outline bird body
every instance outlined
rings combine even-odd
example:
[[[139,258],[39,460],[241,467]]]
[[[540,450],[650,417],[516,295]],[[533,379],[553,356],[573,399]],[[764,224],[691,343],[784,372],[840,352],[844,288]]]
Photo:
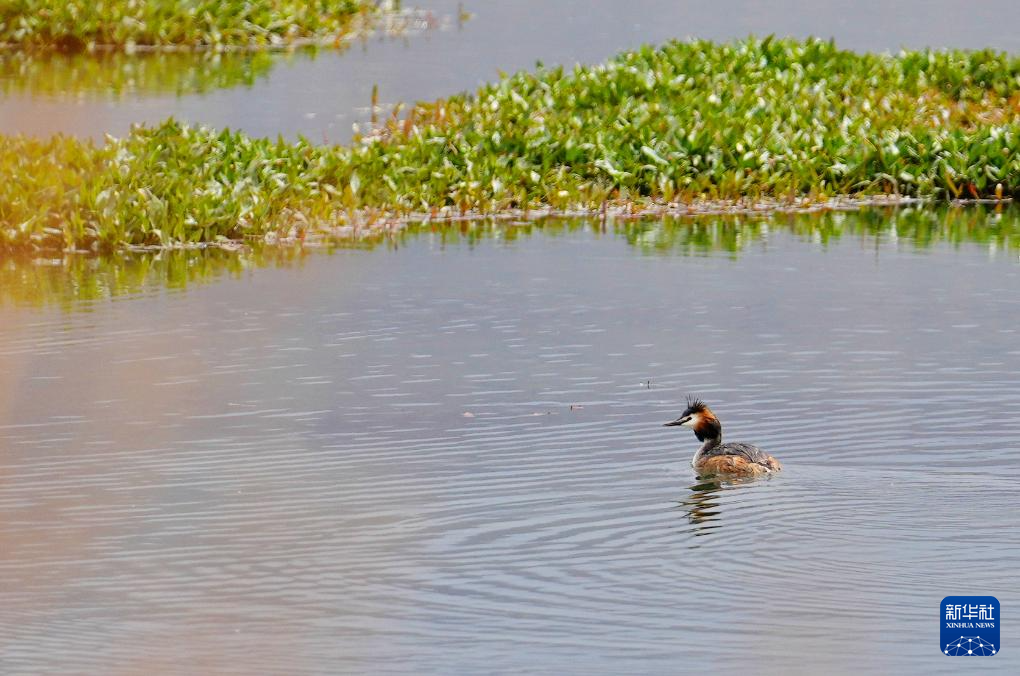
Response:
[[[727,474],[746,476],[754,476],[772,473],[781,470],[780,462],[758,447],[743,443],[722,443],[722,431],[721,424],[714,414],[699,398],[689,398],[687,407],[678,419],[665,424],[665,426],[684,426],[692,428],[698,440],[704,442],[691,460],[692,466],[700,476]]]

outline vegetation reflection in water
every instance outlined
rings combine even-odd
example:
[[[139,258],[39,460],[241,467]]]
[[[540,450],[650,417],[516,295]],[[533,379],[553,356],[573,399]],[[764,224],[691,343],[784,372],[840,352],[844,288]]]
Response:
[[[961,207],[867,209],[855,212],[832,211],[819,214],[775,215],[757,220],[738,216],[694,219],[665,218],[658,221],[638,221],[622,226],[629,243],[647,252],[702,253],[725,251],[735,254],[751,243],[762,240],[771,230],[784,229],[824,245],[846,236],[879,241],[885,238],[901,240],[920,250],[941,243],[956,245],[967,243],[986,245],[996,250],[1020,250],[1020,210],[1014,207],[997,209],[980,206]]]
[[[200,50],[123,52],[106,50],[90,52],[78,52],[0,49],[0,95],[18,94],[64,100],[77,100],[85,98],[118,99],[128,96],[190,95],[241,86],[252,86],[259,80],[267,77],[275,66],[301,59],[314,60],[328,49],[328,53],[344,53],[355,43],[355,36],[327,47],[315,43],[289,47],[285,50]],[[443,27],[453,20],[449,17],[438,17],[418,11],[393,9],[376,15],[358,37],[366,42],[372,34],[388,37],[412,35]]]
[[[63,310],[89,310],[93,301],[101,301],[117,297],[145,295],[161,289],[182,290],[197,283],[213,281],[227,277],[238,278],[247,271],[255,268],[300,266],[309,251],[296,247],[263,247],[238,253],[214,248],[203,250],[170,250],[153,253],[125,253],[100,256],[69,255],[56,258],[32,258],[16,256],[0,260],[0,305],[39,306],[59,305]]]
[[[58,304],[65,309],[88,309],[90,301],[150,293],[161,288],[184,289],[190,285],[239,275],[261,267],[290,267],[302,265],[309,255],[352,249],[399,248],[423,237],[432,237],[437,246],[474,246],[490,240],[509,244],[536,234],[552,238],[579,233],[623,237],[634,248],[647,254],[704,255],[723,252],[735,257],[746,247],[764,240],[771,232],[784,231],[822,245],[852,237],[875,243],[893,240],[921,250],[937,245],[977,244],[1014,255],[1020,248],[1020,208],[968,207],[868,209],[856,212],[829,212],[810,214],[776,214],[758,219],[743,217],[707,217],[605,222],[591,218],[554,218],[532,221],[476,220],[449,225],[419,224],[388,234],[373,231],[363,239],[328,241],[316,246],[255,246],[232,251],[217,248],[157,251],[150,253],[123,252],[102,256],[75,254],[49,258],[18,256],[0,257],[0,304],[39,306]]]
[[[250,86],[268,74],[281,55],[264,52],[193,53],[179,52],[159,52],[129,55],[115,52],[94,54],[34,53],[8,51],[0,53],[0,93],[5,95],[20,94],[60,99],[101,98],[115,99],[128,95],[186,95],[239,86]],[[315,49],[307,48],[297,53],[314,55]]]

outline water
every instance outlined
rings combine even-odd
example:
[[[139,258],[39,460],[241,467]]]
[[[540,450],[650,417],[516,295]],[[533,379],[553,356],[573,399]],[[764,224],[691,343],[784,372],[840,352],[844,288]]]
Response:
[[[918,212],[735,223],[608,225],[581,221],[538,228],[419,232],[375,249],[251,259],[252,271],[206,261],[206,273],[187,276],[152,261],[117,292],[109,269],[100,290],[79,296],[76,272],[51,264],[27,279],[52,294],[0,298],[0,664],[4,673],[657,673],[690,671],[774,673],[956,672],[960,665],[938,653],[936,618],[943,595],[997,595],[1008,618],[1018,605],[1020,393],[1018,323],[1020,272],[1014,233],[992,214],[977,211],[937,217],[959,225],[930,232],[910,225]],[[722,420],[727,439],[757,443],[785,462],[785,472],[768,480],[728,486],[696,481],[688,464],[697,443],[689,431],[660,427],[678,413],[687,392],[703,395]],[[982,664],[993,673],[1017,673],[1019,633],[1007,618],[1002,653]]]
[[[1020,431],[1017,222],[978,210],[961,213],[880,212],[836,218],[611,225],[583,222],[418,231],[357,250],[176,253],[108,259],[0,260],[0,673],[676,673],[948,673],[960,667],[937,652],[936,613],[945,594],[993,594],[1005,606],[1004,653],[982,663],[991,672],[1016,674],[1018,637],[1008,618],[1020,599],[1015,585]],[[1012,3],[761,3],[563,2],[463,3],[474,16],[462,23],[454,0],[428,0],[437,21],[427,30],[367,39],[342,53],[32,59],[0,55],[0,133],[124,134],[131,123],[180,119],[255,133],[344,143],[354,122],[365,122],[374,84],[384,104],[445,96],[531,65],[600,61],[623,49],[689,36],[722,40],[757,34],[833,36],[845,48],[876,51],[925,46],[1020,50]],[[784,473],[765,481],[727,485],[695,480],[687,463],[697,443],[689,432],[664,427],[691,391],[708,399],[730,439],[758,443],[785,462]]]
[[[157,124],[172,115],[188,122],[241,129],[257,136],[303,135],[316,142],[347,142],[354,123],[367,124],[373,86],[378,85],[381,105],[445,97],[495,79],[499,73],[532,68],[538,59],[550,64],[593,63],[644,44],[691,36],[725,41],[753,34],[833,37],[843,48],[892,52],[904,47],[992,48],[1020,52],[1020,36],[1015,19],[1015,3],[1006,0],[966,3],[936,0],[841,2],[828,0],[761,3],[750,0],[718,0],[712,3],[639,0],[518,0],[514,2],[423,0],[412,4],[432,13],[425,30],[410,29],[357,42],[347,52],[224,58],[220,59],[169,57],[138,59],[52,59],[28,68],[0,54],[0,133],[26,133],[45,136],[60,132],[101,139],[104,134],[124,135],[133,123]],[[473,15],[468,21],[460,21],[460,7]]]

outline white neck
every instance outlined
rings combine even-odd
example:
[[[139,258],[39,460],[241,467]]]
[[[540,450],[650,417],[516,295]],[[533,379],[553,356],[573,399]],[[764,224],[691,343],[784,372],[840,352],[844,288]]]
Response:
[[[707,438],[692,458],[691,465],[696,466],[701,460],[704,454],[721,443],[721,438]]]

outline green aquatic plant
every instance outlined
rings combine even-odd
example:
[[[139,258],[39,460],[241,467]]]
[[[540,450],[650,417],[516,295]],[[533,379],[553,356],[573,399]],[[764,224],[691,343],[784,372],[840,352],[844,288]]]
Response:
[[[293,143],[182,125],[172,120],[99,144],[59,137],[45,141],[0,136],[0,169],[8,179],[0,185],[0,248],[85,249],[283,237],[360,229],[424,218],[514,213],[524,219],[536,209],[593,214],[605,209],[684,213],[707,201],[775,205],[821,203],[834,197],[885,195],[943,200],[1020,196],[1020,85],[1020,59],[999,52],[917,51],[890,56],[848,52],[822,40],[767,39],[731,43],[679,42],[627,52],[603,64],[515,74],[472,93],[398,109],[348,146],[316,146],[303,139]]]
[[[0,5],[0,43],[20,48],[77,51],[99,48],[135,49],[156,47],[247,48],[280,47],[312,41],[339,40],[348,32],[354,19],[376,11],[378,3],[367,0],[165,0],[86,2],[79,0],[9,0]]]

